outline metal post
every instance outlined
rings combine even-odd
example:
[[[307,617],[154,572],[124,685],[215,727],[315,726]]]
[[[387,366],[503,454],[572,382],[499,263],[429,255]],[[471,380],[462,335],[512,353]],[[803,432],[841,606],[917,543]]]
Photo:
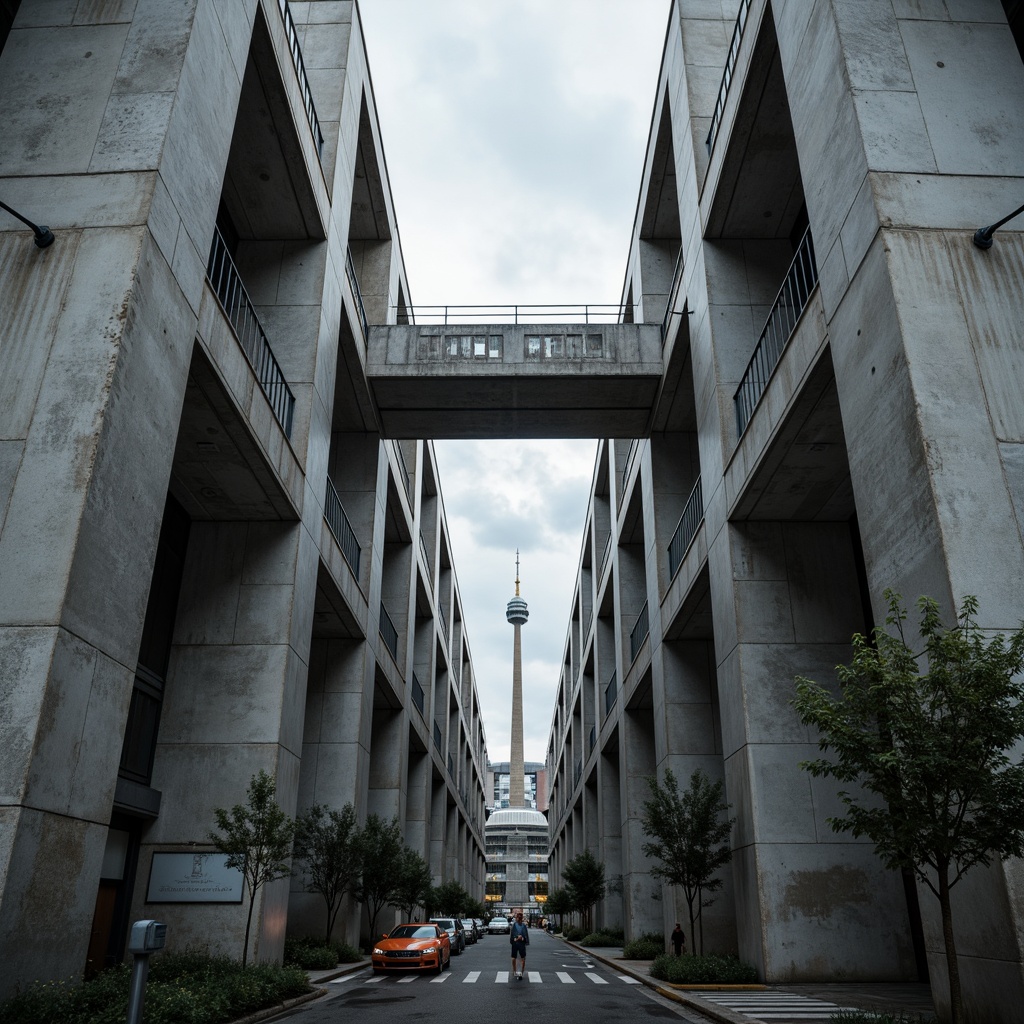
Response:
[[[143,1018],[143,1008],[146,982],[148,977],[149,953],[136,953],[133,957],[133,962],[130,986],[126,1024],[142,1024]]]

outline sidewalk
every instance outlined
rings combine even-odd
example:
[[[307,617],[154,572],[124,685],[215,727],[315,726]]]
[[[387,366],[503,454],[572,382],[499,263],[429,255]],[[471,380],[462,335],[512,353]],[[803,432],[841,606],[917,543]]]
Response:
[[[722,988],[717,990],[680,988],[650,977],[651,961],[623,960],[621,947],[600,948],[586,947],[564,940],[567,944],[609,967],[634,978],[663,996],[724,1024],[750,1024],[751,1014],[736,1011],[720,1004],[723,994],[731,991],[745,996],[756,997],[757,992],[768,994],[784,993],[846,1007],[878,1012],[900,1012],[935,1017],[929,985],[919,983],[827,983],[787,984]]]

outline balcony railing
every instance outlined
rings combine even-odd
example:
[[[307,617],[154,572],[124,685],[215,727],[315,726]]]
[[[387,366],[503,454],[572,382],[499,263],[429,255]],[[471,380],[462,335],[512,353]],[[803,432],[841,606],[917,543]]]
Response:
[[[812,236],[809,227],[800,242],[781,289],[774,303],[734,397],[737,418],[738,436],[742,434],[798,322],[818,279]]]
[[[614,705],[617,695],[617,673],[613,672],[605,691],[605,715],[609,713]]]
[[[704,517],[704,512],[702,496],[701,478],[699,476],[688,498],[668,548],[669,568],[669,579],[673,578],[683,560],[684,556]]]
[[[318,157],[322,159],[324,143],[324,136],[320,127],[307,77],[296,28],[287,0],[278,0],[278,6],[284,23],[289,49],[295,69],[307,118],[311,129]]]
[[[449,628],[442,603],[438,603],[437,610],[439,619],[441,623],[443,634],[447,641],[449,638]]]
[[[222,307],[247,359],[255,372],[258,381],[286,435],[290,438],[294,408],[294,397],[274,356],[265,332],[248,295],[226,244],[218,229],[215,228],[207,268],[207,278]]]
[[[740,0],[739,9],[731,40],[721,83],[706,142],[708,154],[712,152],[721,124],[728,94],[731,86],[740,47],[749,11],[751,0]]]
[[[380,635],[388,649],[397,663],[398,655],[398,633],[382,601],[380,609],[379,631]]]
[[[454,778],[454,761],[452,755],[449,753],[447,757],[447,767],[449,775]]]
[[[432,733],[434,744],[437,750],[440,752],[442,747],[442,733],[438,723],[434,720]]]
[[[633,439],[630,444],[624,465],[622,476],[622,491],[625,492],[628,479],[635,457],[639,447],[639,439]]]
[[[360,322],[363,329],[364,341],[368,337],[369,327],[362,296],[350,247],[346,251],[346,274],[350,288],[355,299]]]
[[[582,760],[577,760],[574,767],[573,782],[573,788],[575,788],[579,783],[582,776]]]
[[[412,502],[412,490],[411,477],[404,454],[401,443],[397,441],[394,444],[405,490],[411,504]]]
[[[610,554],[612,543],[612,535],[609,533],[601,559],[598,574],[599,579],[602,577]]]
[[[414,703],[422,716],[424,714],[425,696],[423,688],[414,672],[412,680],[412,695]]]
[[[422,532],[419,533],[419,549],[429,576],[431,568],[426,545]]]
[[[649,633],[649,622],[648,605],[645,603],[630,634],[630,639],[631,661],[635,660],[645,639]]]
[[[328,477],[326,486],[325,509],[324,515],[331,531],[337,541],[343,555],[354,575],[359,578],[360,546],[332,481]]]
[[[683,278],[684,265],[683,250],[681,244],[675,264],[667,303],[662,325],[662,343],[663,347],[668,336],[672,316],[686,312],[685,300],[682,311],[676,309]]]
[[[596,726],[592,726],[589,733],[588,742],[588,754],[593,751],[596,741]]]

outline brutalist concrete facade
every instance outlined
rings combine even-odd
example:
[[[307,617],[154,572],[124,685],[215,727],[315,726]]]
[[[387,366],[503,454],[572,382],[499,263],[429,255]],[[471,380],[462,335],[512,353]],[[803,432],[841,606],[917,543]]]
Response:
[[[367,324],[400,320],[408,293],[357,9],[346,0],[145,0],[6,4],[0,58],[0,198],[56,232],[56,244],[38,251],[20,223],[0,213],[0,746],[0,997],[31,980],[74,976],[122,956],[128,921],[147,916],[167,921],[171,946],[200,942],[240,954],[246,904],[146,904],[153,854],[207,851],[214,808],[242,802],[250,777],[261,768],[276,774],[279,800],[289,814],[317,802],[400,819],[406,841],[428,859],[436,880],[455,879],[482,896],[485,739],[432,448],[422,441],[382,441],[364,376]],[[279,959],[285,933],[321,933],[324,909],[296,880],[270,884],[257,897],[255,958]],[[357,941],[361,915],[349,905],[340,917],[336,938]]]
[[[1024,72],[1019,4],[890,0],[675,0],[671,13],[623,294],[635,321],[664,323],[665,380],[649,438],[604,441],[599,450],[547,759],[551,768],[552,886],[570,857],[591,848],[616,884],[599,909],[599,922],[659,932],[686,918],[683,899],[652,877],[641,847],[646,778],[669,767],[684,782],[697,767],[724,783],[736,822],[724,891],[704,916],[707,946],[738,951],[767,981],[917,978],[926,964],[940,1011],[948,995],[937,900],[880,866],[869,845],[831,832],[825,818],[842,811],[832,782],[809,779],[797,762],[817,754],[816,738],[798,722],[790,703],[798,673],[834,683],[834,666],[850,657],[849,637],[884,620],[883,588],[937,597],[948,613],[967,593],[979,596],[983,626],[1010,631],[1024,619],[1024,415],[1024,237],[1019,219],[1005,226],[988,252],[971,245],[974,231],[1015,209],[1024,195]],[[954,898],[966,1006],[975,1021],[1017,1020],[1023,998],[1021,864],[1014,861],[970,873]]]

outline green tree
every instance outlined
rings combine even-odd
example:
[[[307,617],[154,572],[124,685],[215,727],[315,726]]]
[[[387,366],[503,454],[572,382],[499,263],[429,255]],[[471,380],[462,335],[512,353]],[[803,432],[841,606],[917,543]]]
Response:
[[[455,880],[447,880],[432,889],[430,901],[433,913],[453,917],[463,917],[466,913],[465,907],[471,902],[471,897],[464,887]]]
[[[573,909],[581,914],[583,929],[588,932],[592,930],[592,908],[604,897],[606,885],[604,864],[596,859],[590,851],[586,850],[576,856],[566,863],[562,873],[567,887],[571,892],[574,902]]]
[[[355,889],[355,897],[365,905],[369,916],[369,936],[372,943],[376,935],[376,920],[384,906],[395,904],[398,894],[398,885],[405,846],[397,817],[387,822],[375,814],[370,814],[361,833],[361,844],[362,860],[360,877]]]
[[[429,866],[421,855],[406,845],[402,851],[394,903],[402,912],[406,919],[412,922],[415,908],[427,903],[431,891],[432,877]]]
[[[833,756],[802,763],[813,776],[829,776],[859,788],[839,792],[847,814],[828,820],[833,830],[869,838],[887,868],[910,868],[939,901],[947,965],[953,1024],[963,1020],[962,999],[949,890],[974,866],[990,864],[994,858],[1024,855],[1024,759],[1012,760],[1009,753],[1024,736],[1024,626],[1009,637],[986,635],[976,622],[978,603],[975,597],[965,597],[954,627],[943,627],[935,600],[919,598],[921,652],[912,651],[903,633],[906,613],[899,595],[887,589],[887,628],[874,629],[874,642],[859,634],[853,635],[853,660],[836,670],[842,691],[838,699],[812,680],[798,678],[795,706],[803,722],[820,730],[819,748]]]
[[[237,804],[229,811],[219,808],[214,809],[215,822],[221,833],[210,831],[207,839],[221,853],[226,855],[226,866],[242,870],[249,898],[242,959],[243,967],[247,961],[251,921],[257,892],[265,884],[290,875],[289,857],[292,851],[294,823],[281,809],[275,800],[276,784],[274,777],[262,770],[251,778],[245,805]]]
[[[545,908],[547,915],[557,915],[559,919],[559,932],[563,931],[563,921],[564,915],[572,912],[575,901],[575,895],[566,887],[560,887],[549,891]]]
[[[297,818],[294,845],[295,857],[305,862],[305,884],[307,891],[319,893],[325,901],[327,914],[326,939],[329,943],[344,896],[355,889],[361,870],[360,834],[353,805],[349,802],[339,811],[317,804]]]
[[[691,950],[704,954],[702,910],[714,902],[712,895],[722,889],[723,881],[715,874],[731,860],[731,848],[728,841],[734,819],[722,819],[731,806],[723,800],[723,782],[713,782],[699,769],[691,775],[688,788],[681,793],[672,770],[665,769],[663,786],[659,784],[656,776],[647,779],[652,798],[644,802],[643,831],[655,841],[642,845],[643,854],[660,861],[650,873],[682,889],[688,906]],[[699,949],[696,929],[699,924]]]

